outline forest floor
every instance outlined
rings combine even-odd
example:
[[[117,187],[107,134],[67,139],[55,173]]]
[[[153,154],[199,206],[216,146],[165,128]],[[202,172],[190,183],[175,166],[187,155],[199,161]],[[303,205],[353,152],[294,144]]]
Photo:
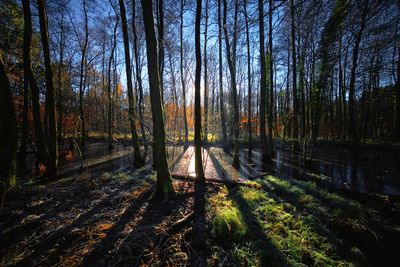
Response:
[[[230,166],[232,157],[216,147],[202,150],[207,181],[205,223],[206,247],[199,249],[192,235],[192,226],[196,217],[193,213],[195,197],[194,182],[193,148],[174,150],[171,166],[177,196],[166,203],[150,199],[155,180],[150,163],[140,169],[123,168],[110,165],[106,168],[99,168],[99,162],[94,163],[95,169],[89,169],[80,174],[72,174],[53,182],[26,186],[7,196],[4,210],[0,214],[0,266],[7,266],[174,266],[207,264],[213,266],[345,266],[352,264],[359,266],[400,266],[400,202],[398,197],[381,194],[368,194],[331,187],[332,183],[325,183],[326,177],[307,174],[302,177],[291,177],[293,173],[274,170],[265,172],[256,167],[257,157],[250,163],[242,159],[242,167],[239,172]],[[291,168],[288,160],[284,168]]]

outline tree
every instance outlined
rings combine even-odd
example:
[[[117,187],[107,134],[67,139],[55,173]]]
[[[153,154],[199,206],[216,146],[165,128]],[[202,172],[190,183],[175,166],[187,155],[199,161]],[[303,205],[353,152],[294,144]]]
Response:
[[[238,29],[237,25],[238,11],[238,0],[235,0],[235,6],[234,25],[232,42],[232,46],[231,48],[227,29],[227,1],[223,0],[224,11],[223,14],[223,27],[224,31],[226,48],[228,65],[229,66],[231,87],[232,93],[233,111],[234,115],[233,119],[234,135],[234,142],[233,161],[232,166],[239,170],[240,165],[239,158],[239,114],[238,99],[236,83],[236,53],[237,33]]]
[[[143,18],[145,29],[148,69],[154,70],[148,73],[149,77],[150,97],[152,113],[153,129],[153,148],[154,152],[153,155],[157,155],[157,160],[154,160],[154,164],[157,174],[156,189],[153,196],[156,197],[161,197],[167,200],[175,195],[175,193],[172,185],[172,181],[168,166],[165,145],[165,136],[164,119],[161,98],[159,72],[157,57],[157,45],[154,28],[152,1],[142,0],[141,2],[143,13]]]
[[[83,0],[84,23],[84,31],[85,37],[83,46],[81,46],[81,51],[80,72],[79,93],[79,106],[80,110],[81,130],[81,146],[85,148],[86,142],[86,129],[84,112],[83,107],[83,101],[85,86],[85,81],[86,77],[84,77],[84,70],[85,66],[88,41],[89,36],[88,23],[87,4],[86,0]]]
[[[107,92],[108,104],[108,144],[109,149],[113,148],[112,139],[113,141],[112,134],[112,99],[111,95],[112,91],[111,80],[111,76],[112,60],[113,60],[116,47],[117,43],[117,30],[119,21],[119,17],[116,11],[114,5],[113,7],[115,14],[116,19],[115,24],[113,31],[113,39],[110,57],[109,56],[108,69],[108,88]]]
[[[123,35],[124,42],[125,60],[125,65],[127,81],[127,85],[129,108],[129,112],[130,128],[132,136],[132,140],[134,151],[134,164],[136,167],[140,167],[144,165],[144,161],[141,155],[138,142],[138,138],[136,128],[135,108],[133,92],[132,81],[132,75],[130,57],[129,39],[128,35],[126,15],[125,9],[124,0],[119,0],[120,11],[121,15],[121,20]]]
[[[247,57],[247,64],[248,86],[248,117],[247,121],[248,133],[248,139],[249,137],[248,144],[249,142],[248,150],[248,154],[250,158],[252,155],[252,97],[251,90],[252,92],[251,79],[252,79],[251,74],[251,63],[250,44],[249,23],[248,19],[247,8],[247,1],[245,0],[243,4],[244,6],[245,28],[246,26],[246,35]]]
[[[134,50],[134,54],[136,73],[136,79],[138,84],[139,94],[139,98],[138,109],[140,121],[141,129],[141,133],[145,148],[146,152],[148,147],[144,128],[144,121],[143,110],[144,102],[143,89],[141,72],[140,65],[138,42],[138,39],[136,27],[136,0],[132,0],[132,28],[134,37],[133,42]]]
[[[186,146],[188,142],[188,124],[187,120],[186,99],[186,85],[184,76],[183,59],[183,11],[185,4],[186,0],[181,0],[180,19],[180,73],[182,90],[183,106],[183,116],[184,122],[185,140]]]
[[[266,86],[267,88],[266,81],[266,65],[265,58],[264,35],[264,20],[263,1],[259,0],[258,4],[259,18],[259,23],[260,45],[260,70],[261,74],[260,81],[260,110],[259,114],[260,118],[260,136],[261,140],[262,160],[263,164],[271,162],[271,157],[268,146],[268,142],[266,134],[266,123],[265,118],[266,104],[265,102],[267,97]]]
[[[47,170],[48,175],[53,175],[57,173],[58,157],[57,132],[56,116],[56,112],[54,96],[53,76],[50,56],[49,39],[48,41],[47,18],[45,5],[43,0],[38,0],[39,17],[41,37],[42,41],[44,58],[45,65],[46,87],[46,113],[48,117],[49,141],[48,143],[49,151],[48,169]]]
[[[196,14],[195,29],[195,50],[196,58],[195,81],[195,132],[194,136],[195,146],[195,167],[196,175],[198,180],[204,180],[204,172],[202,164],[202,155],[201,151],[202,149],[201,144],[202,146],[201,137],[201,97],[200,93],[201,89],[200,90],[201,74],[201,59],[200,36],[201,8],[201,0],[197,0]]]
[[[219,62],[219,89],[220,95],[219,93],[220,107],[221,122],[222,134],[222,141],[225,152],[226,151],[230,150],[229,149],[227,137],[225,113],[224,108],[224,104],[223,83],[223,71],[222,50],[222,33],[221,12],[221,0],[218,0],[218,30]]]
[[[273,54],[273,36],[272,23],[273,11],[272,0],[269,0],[269,84],[269,111],[268,122],[269,150],[271,155],[275,154],[274,153],[273,144],[273,124],[274,104],[274,78],[273,74],[274,72],[273,67],[274,63]]]
[[[349,116],[350,120],[349,129],[349,134],[352,140],[352,148],[353,152],[357,154],[359,151],[359,139],[357,125],[355,110],[355,86],[356,72],[359,54],[359,48],[363,32],[366,26],[366,21],[369,8],[369,0],[365,0],[361,15],[361,20],[360,27],[358,31],[355,35],[355,42],[352,55],[352,64],[350,77],[349,92]]]
[[[207,53],[207,36],[208,22],[208,18],[209,0],[206,0],[205,11],[204,42],[204,133],[203,138],[204,142],[208,142],[208,109],[209,111],[208,104],[208,77],[207,60],[208,62]]]
[[[11,185],[15,182],[15,178],[17,139],[17,126],[14,105],[10,85],[0,53],[0,130],[0,178],[4,189],[5,189],[7,184]],[[4,190],[2,194],[6,194]]]
[[[295,11],[294,0],[290,0],[291,25],[291,42],[292,54],[291,52],[292,58],[292,82],[293,104],[293,129],[294,149],[297,150],[298,148],[298,136],[299,132],[298,127],[299,123],[298,122],[298,104],[297,81],[297,64],[296,47],[295,32],[296,34],[295,25]]]
[[[23,53],[24,77],[29,83],[31,91],[32,105],[33,121],[34,127],[36,152],[37,162],[37,167],[41,164],[47,164],[47,158],[48,158],[46,145],[45,144],[40,112],[40,94],[39,89],[37,85],[36,80],[33,74],[31,63],[31,51],[32,29],[32,25],[30,4],[30,0],[22,0],[22,3],[24,15],[24,30]]]

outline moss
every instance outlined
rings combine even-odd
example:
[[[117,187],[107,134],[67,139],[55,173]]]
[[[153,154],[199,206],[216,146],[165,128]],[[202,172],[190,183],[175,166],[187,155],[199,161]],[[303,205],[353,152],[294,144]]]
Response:
[[[209,199],[210,209],[213,214],[212,225],[212,232],[219,242],[223,243],[230,240],[240,240],[245,236],[247,232],[247,228],[243,220],[242,214],[238,208],[234,205],[233,201],[227,198],[228,192],[225,186],[220,192]]]

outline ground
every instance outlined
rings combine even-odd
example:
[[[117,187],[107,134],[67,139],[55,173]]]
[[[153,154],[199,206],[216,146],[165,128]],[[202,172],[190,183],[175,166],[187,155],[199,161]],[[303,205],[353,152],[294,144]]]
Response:
[[[2,266],[174,266],[207,264],[211,266],[396,266],[400,263],[399,243],[400,237],[400,203],[396,197],[377,194],[358,193],[332,187],[332,183],[326,183],[326,176],[304,175],[304,179],[284,177],[272,172],[262,172],[252,164],[245,164],[239,172],[230,167],[230,156],[218,148],[204,149],[204,155],[207,180],[205,196],[206,200],[205,214],[194,214],[196,200],[192,160],[193,148],[173,150],[173,158],[170,162],[177,196],[167,203],[151,199],[155,176],[151,169],[151,162],[137,171],[131,167],[115,169],[111,164],[109,170],[99,169],[97,161],[93,170],[89,168],[81,173],[71,174],[53,182],[38,183],[23,187],[7,196],[0,218],[0,260]],[[201,247],[193,235],[192,227],[200,216],[204,216],[205,245]]]

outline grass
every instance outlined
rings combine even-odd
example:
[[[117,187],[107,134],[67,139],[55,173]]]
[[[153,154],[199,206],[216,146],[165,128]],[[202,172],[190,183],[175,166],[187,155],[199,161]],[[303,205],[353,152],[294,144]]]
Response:
[[[247,266],[347,266],[358,263],[361,257],[355,258],[353,251],[358,249],[351,237],[355,233],[362,234],[368,232],[374,234],[368,226],[372,212],[364,207],[358,202],[347,199],[340,195],[322,189],[313,182],[283,179],[270,175],[255,181],[250,181],[239,187],[228,192],[226,187],[208,200],[211,212],[212,234],[219,240],[225,241],[225,245],[212,248],[212,257],[220,259],[219,264]],[[235,237],[227,238],[230,234]],[[257,223],[251,223],[252,219]]]
[[[232,240],[237,241],[241,239],[246,235],[247,231],[242,215],[239,209],[234,205],[233,201],[227,198],[228,192],[225,186],[219,193],[213,196],[209,200],[209,204],[213,215],[212,224],[212,233],[220,243]]]

